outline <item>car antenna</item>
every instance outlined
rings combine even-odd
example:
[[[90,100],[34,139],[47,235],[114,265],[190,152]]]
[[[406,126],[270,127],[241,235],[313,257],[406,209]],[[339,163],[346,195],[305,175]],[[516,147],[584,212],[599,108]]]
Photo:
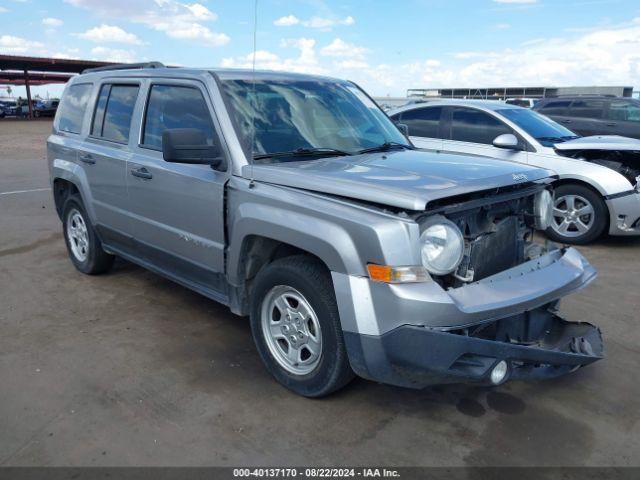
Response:
[[[256,59],[257,37],[257,26],[258,4],[258,0],[254,0],[254,11],[253,34],[253,43],[252,66],[252,100],[251,125],[251,140],[250,173],[250,179],[249,188],[254,188],[253,168],[254,158],[255,132],[255,116],[257,103],[256,102]]]

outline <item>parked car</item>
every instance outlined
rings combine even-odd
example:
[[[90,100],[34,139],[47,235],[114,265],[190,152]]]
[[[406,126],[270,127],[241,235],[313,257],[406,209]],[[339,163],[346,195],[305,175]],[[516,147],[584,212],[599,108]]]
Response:
[[[555,203],[552,223],[546,232],[551,239],[568,244],[585,244],[593,241],[606,232],[612,235],[640,235],[640,141],[616,136],[582,138],[559,124],[531,110],[492,101],[447,100],[420,106],[399,108],[388,114],[393,120],[406,125],[412,140],[419,147],[460,153],[482,155],[555,170],[559,179],[555,185]]]
[[[540,113],[545,115],[575,132],[583,136],[602,135],[619,135],[632,138],[640,139],[640,100],[630,98],[599,96],[576,96],[543,99],[534,109]]]
[[[59,101],[57,98],[52,100],[48,100],[40,101],[35,104],[33,108],[33,114],[35,118],[47,116],[51,117],[55,116],[55,113],[58,107]]]
[[[505,100],[505,104],[518,106],[525,108],[533,108],[539,101],[540,99],[519,97],[520,98],[508,98]]]
[[[346,385],[356,375],[382,382],[416,388],[436,383],[467,382],[496,385],[512,379],[557,377],[602,358],[602,341],[599,329],[583,321],[574,324],[559,317],[558,300],[590,283],[597,272],[576,249],[534,243],[531,231],[550,222],[552,171],[486,158],[419,151],[408,141],[368,95],[352,82],[300,74],[129,67],[100,68],[72,78],[66,86],[47,146],[51,183],[70,259],[78,270],[89,275],[108,271],[116,254],[226,305],[237,315],[249,316],[256,347],[268,371],[287,388],[307,397],[323,396]]]

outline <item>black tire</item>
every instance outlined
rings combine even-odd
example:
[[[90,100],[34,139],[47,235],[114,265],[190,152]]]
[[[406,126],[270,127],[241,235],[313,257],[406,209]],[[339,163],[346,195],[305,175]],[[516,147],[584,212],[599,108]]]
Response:
[[[103,273],[110,269],[114,261],[114,256],[105,252],[92,224],[89,219],[80,197],[76,195],[70,195],[64,203],[62,216],[63,226],[63,233],[69,256],[76,269],[83,273],[91,275]],[[74,218],[77,220],[76,214],[80,216],[86,229],[86,240],[87,246],[84,258],[77,253],[78,242],[70,238],[69,231],[70,228],[76,228]],[[71,242],[74,242],[76,249],[75,253]]]
[[[334,392],[348,384],[355,376],[350,366],[344,342],[334,290],[329,271],[326,267],[314,258],[304,255],[297,255],[276,260],[260,271],[255,279],[252,291],[251,320],[252,333],[258,352],[268,371],[285,387],[300,395],[307,397],[322,397]],[[308,374],[294,374],[282,367],[268,346],[262,326],[262,309],[265,298],[274,288],[280,286],[290,287],[300,293],[313,310],[320,326],[322,347],[319,362]]]
[[[563,234],[552,226],[548,228],[546,232],[548,237],[554,241],[566,244],[584,245],[593,242],[603,234],[608,224],[609,213],[606,204],[601,196],[586,186],[574,184],[565,184],[556,188],[554,194],[554,201],[556,206],[564,206],[566,210],[566,204],[558,203],[561,199],[570,196],[577,196],[587,201],[591,204],[593,211],[593,217],[590,223],[588,230],[581,234],[572,226],[573,231],[568,231],[567,234]],[[557,222],[556,217],[552,221]],[[583,216],[582,218],[591,218]]]

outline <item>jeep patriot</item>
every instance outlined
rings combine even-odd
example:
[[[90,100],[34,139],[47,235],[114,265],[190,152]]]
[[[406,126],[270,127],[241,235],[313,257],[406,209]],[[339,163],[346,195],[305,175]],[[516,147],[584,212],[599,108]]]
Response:
[[[108,271],[117,255],[226,305],[238,316],[248,316],[257,349],[266,368],[282,385],[303,396],[320,397],[343,387],[356,375],[379,382],[415,388],[458,381],[497,386],[511,379],[538,379],[559,376],[602,358],[601,331],[589,323],[565,321],[559,314],[558,300],[592,282],[597,272],[576,249],[535,243],[533,230],[547,228],[551,217],[553,171],[504,161],[419,150],[402,133],[403,126],[394,124],[366,93],[352,82],[318,76],[273,72],[171,68],[155,63],[93,69],[71,79],[65,88],[48,143],[48,162],[54,197],[70,259],[81,273],[98,274]]]

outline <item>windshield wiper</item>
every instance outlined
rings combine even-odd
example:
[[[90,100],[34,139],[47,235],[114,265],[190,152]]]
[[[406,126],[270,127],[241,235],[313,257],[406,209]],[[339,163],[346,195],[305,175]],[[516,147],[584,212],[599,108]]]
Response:
[[[296,157],[294,156],[348,156],[353,155],[348,152],[331,148],[318,147],[316,148],[299,148],[294,150],[288,151],[277,152],[254,155],[252,159],[259,160],[269,158]]]
[[[410,145],[405,144],[397,142],[389,141],[385,141],[384,143],[376,146],[360,150],[356,153],[361,154],[375,152],[379,152],[386,151],[399,147],[410,150],[415,150],[416,148]]]
[[[580,138],[580,137],[576,135],[574,136],[552,137],[536,137],[536,140],[541,141],[545,141],[559,143],[578,138]]]

